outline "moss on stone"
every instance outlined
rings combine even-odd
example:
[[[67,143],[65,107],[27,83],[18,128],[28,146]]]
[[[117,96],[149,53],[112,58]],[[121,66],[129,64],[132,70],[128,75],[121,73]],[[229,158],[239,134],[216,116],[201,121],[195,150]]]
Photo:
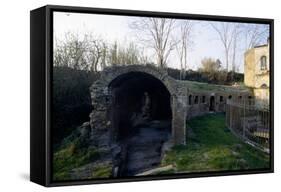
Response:
[[[221,85],[205,83],[192,81],[177,81],[182,84],[186,87],[193,91],[210,91],[219,92],[223,92],[227,91],[228,92],[232,92],[236,93],[239,92],[250,91],[250,89],[242,84],[240,82],[239,86],[234,87],[225,85]]]

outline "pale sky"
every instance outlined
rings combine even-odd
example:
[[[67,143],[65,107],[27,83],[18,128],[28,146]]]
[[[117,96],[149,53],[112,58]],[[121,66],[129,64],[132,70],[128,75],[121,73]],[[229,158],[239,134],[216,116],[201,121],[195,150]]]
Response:
[[[111,43],[115,41],[121,44],[132,42],[143,47],[135,36],[135,31],[129,27],[129,23],[138,17],[93,14],[79,13],[74,13],[54,12],[54,20],[53,24],[54,33],[54,37],[59,40],[63,40],[66,32],[72,32],[77,33],[81,37],[88,33],[92,33],[96,36],[106,40]],[[188,66],[190,69],[197,70],[201,65],[201,60],[206,57],[210,57],[215,59],[219,59],[222,63],[223,67],[225,67],[224,63],[225,59],[222,45],[216,32],[208,25],[209,21],[195,21],[196,23],[193,28],[192,37],[193,44],[189,50],[188,57]],[[237,51],[237,59],[240,73],[244,71],[244,64],[243,55],[245,50],[241,44]],[[169,57],[168,62],[168,66],[174,68],[180,68],[180,63],[178,59],[176,51],[173,51]],[[146,54],[150,56],[151,60],[155,59],[152,49],[146,48]],[[269,26],[263,25],[265,27]]]

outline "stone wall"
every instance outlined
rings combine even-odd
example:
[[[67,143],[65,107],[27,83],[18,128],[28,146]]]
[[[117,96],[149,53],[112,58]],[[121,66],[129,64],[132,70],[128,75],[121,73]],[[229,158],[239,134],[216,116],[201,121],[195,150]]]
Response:
[[[255,73],[256,67],[255,62],[255,50],[253,49],[249,49],[245,54],[244,58],[245,62],[244,69],[244,82],[246,86],[250,87],[254,87],[255,85]]]
[[[94,83],[90,88],[93,108],[92,114],[91,112],[90,117],[90,124],[92,130],[99,129],[103,129],[111,132],[112,121],[108,117],[108,110],[111,105],[111,93],[109,88],[112,81],[122,75],[127,74],[131,72],[139,72],[151,75],[161,81],[165,86],[169,92],[171,96],[172,122],[172,141],[176,144],[185,144],[185,131],[186,127],[185,123],[186,119],[186,88],[180,84],[175,80],[169,76],[165,70],[151,66],[133,65],[128,66],[123,66],[106,68],[101,74],[101,78]],[[112,139],[114,140],[114,133],[110,133]]]
[[[263,45],[265,46],[261,46],[253,48],[249,50],[245,53],[245,61],[244,72],[245,76],[244,77],[244,81],[246,86],[256,88],[260,88],[265,83],[268,87],[269,85],[269,71],[270,67],[269,58],[269,45]],[[266,58],[266,67],[265,69],[261,69],[261,57],[262,57],[265,56]]]
[[[255,47],[249,50],[245,53],[245,76],[244,81],[246,86],[251,87],[253,90],[254,96],[256,101],[255,105],[259,108],[268,108],[269,104],[269,98],[270,72],[270,68],[269,51],[270,45],[265,45],[261,46]],[[264,55],[266,59],[266,67],[265,69],[261,69],[261,59]]]
[[[112,105],[112,94],[111,85],[116,79],[133,72],[138,72],[147,74],[161,81],[169,92],[172,115],[172,144],[186,144],[186,120],[198,116],[211,112],[225,112],[227,99],[232,98],[247,97],[253,94],[249,90],[236,87],[223,86],[200,83],[176,80],[170,77],[164,69],[160,69],[153,66],[133,65],[128,66],[119,66],[107,68],[101,72],[101,77],[90,87],[93,109],[92,113],[90,115],[90,126],[92,130],[104,130],[109,132],[108,134],[110,139],[109,143],[114,143],[115,137],[113,124],[108,114]]]

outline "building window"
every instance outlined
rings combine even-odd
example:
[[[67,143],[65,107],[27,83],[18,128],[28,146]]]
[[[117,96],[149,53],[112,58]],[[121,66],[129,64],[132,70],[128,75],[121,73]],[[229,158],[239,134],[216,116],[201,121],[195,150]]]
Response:
[[[260,66],[261,70],[266,70],[267,69],[266,62],[267,59],[266,56],[262,56],[260,59]]]
[[[206,101],[206,100],[205,96],[202,96],[202,103],[205,103]]]
[[[232,95],[230,95],[229,94],[228,99],[231,99],[232,97]]]
[[[195,96],[195,98],[194,103],[197,104],[198,104],[198,96]]]
[[[192,103],[192,95],[189,95],[188,102],[189,105],[193,104]]]
[[[262,84],[260,88],[264,88],[262,89],[267,88],[269,87],[265,84]]]
[[[223,102],[223,96],[220,96],[220,102]]]

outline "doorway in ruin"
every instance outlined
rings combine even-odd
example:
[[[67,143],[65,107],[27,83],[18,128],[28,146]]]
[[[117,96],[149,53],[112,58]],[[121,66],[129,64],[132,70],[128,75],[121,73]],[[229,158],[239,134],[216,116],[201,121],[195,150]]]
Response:
[[[116,143],[122,147],[122,154],[119,161],[120,165],[119,174],[122,176],[126,176],[135,175],[158,165],[161,160],[161,152],[163,143],[169,140],[171,136],[171,122],[172,116],[170,98],[170,94],[163,82],[149,74],[141,72],[130,72],[119,76],[110,83],[108,89],[111,96],[111,100],[108,114],[111,124],[111,137],[114,143]]]
[[[209,107],[209,111],[213,112],[215,109],[215,97],[213,96],[210,97]]]

